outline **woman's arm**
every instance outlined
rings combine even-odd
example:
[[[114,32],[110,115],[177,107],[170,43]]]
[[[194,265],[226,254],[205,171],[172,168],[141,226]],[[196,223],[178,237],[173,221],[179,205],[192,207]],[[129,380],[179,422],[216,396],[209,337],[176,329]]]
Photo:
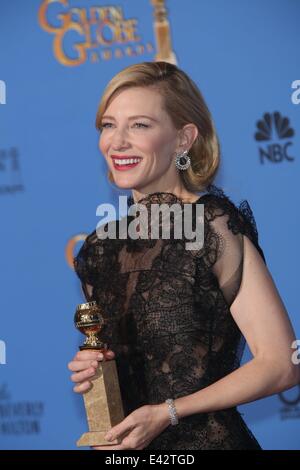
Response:
[[[229,408],[280,392],[293,386],[299,382],[299,367],[292,363],[291,357],[294,351],[290,348],[295,337],[290,321],[270,274],[262,258],[250,240],[244,236],[244,259],[242,280],[238,293],[230,307],[233,317],[248,343],[254,358],[236,370],[207,387],[197,392],[174,400],[179,418],[197,413],[204,413]],[[136,410],[125,418],[122,422],[113,427],[110,433],[112,439],[121,438],[122,444],[113,447],[97,446],[97,450],[104,450],[143,449],[170,424],[168,406],[165,402],[155,405],[146,405]]]
[[[287,313],[270,273],[258,252],[250,240],[244,236],[244,263],[242,281],[239,291],[230,309],[234,319],[245,338],[254,357],[244,365],[211,385],[197,392],[175,400],[175,404],[179,417],[187,416],[196,413],[208,412],[225,409],[256,400],[282,391],[291,388],[300,382],[300,366],[292,363],[292,344],[295,339],[295,335]],[[165,415],[166,404],[161,404],[162,411]]]

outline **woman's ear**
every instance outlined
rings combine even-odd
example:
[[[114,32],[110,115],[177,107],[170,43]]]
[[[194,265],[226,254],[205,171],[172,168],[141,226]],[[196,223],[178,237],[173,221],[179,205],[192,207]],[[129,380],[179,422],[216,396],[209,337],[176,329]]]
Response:
[[[187,124],[180,130],[179,135],[179,147],[178,151],[185,150],[189,150],[198,136],[198,129],[196,125],[191,123]]]

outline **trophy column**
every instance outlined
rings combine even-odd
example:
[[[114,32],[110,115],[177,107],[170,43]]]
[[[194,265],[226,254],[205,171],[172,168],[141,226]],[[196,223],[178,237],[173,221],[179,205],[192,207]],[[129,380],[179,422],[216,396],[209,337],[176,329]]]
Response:
[[[92,379],[92,388],[83,394],[89,430],[89,431],[83,434],[77,442],[77,446],[86,446],[109,445],[119,444],[120,440],[106,441],[104,437],[109,430],[124,419],[124,414],[115,359],[99,362],[95,376]],[[78,305],[75,313],[74,322],[77,329],[88,336],[79,350],[88,349],[95,350],[103,353],[105,358],[106,345],[100,341],[98,335],[104,326],[104,322],[101,310],[95,301]]]
[[[151,0],[151,2],[154,7],[154,29],[155,37],[156,41],[157,53],[155,57],[155,61],[165,61],[177,65],[177,59],[175,54],[172,49],[171,40],[170,26],[169,21],[167,15],[167,10],[165,4],[165,0]]]

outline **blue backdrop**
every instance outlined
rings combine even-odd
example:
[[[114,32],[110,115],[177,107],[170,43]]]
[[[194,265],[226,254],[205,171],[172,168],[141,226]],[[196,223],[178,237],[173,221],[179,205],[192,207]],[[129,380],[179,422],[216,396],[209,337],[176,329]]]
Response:
[[[108,182],[104,160],[97,148],[97,134],[94,124],[97,106],[106,83],[125,66],[142,61],[154,61],[161,50],[155,35],[154,6],[150,0],[46,0],[0,0],[0,206],[1,210],[0,441],[1,449],[76,449],[75,441],[87,427],[82,397],[73,392],[67,364],[84,338],[72,326],[75,306],[84,300],[78,279],[71,267],[71,260],[85,235],[93,230],[98,222],[96,207],[102,202],[115,202],[118,194]],[[171,45],[179,64],[198,84],[214,117],[222,148],[222,166],[217,182],[235,202],[247,199],[255,215],[261,244],[270,270],[291,318],[298,338],[300,334],[298,290],[299,176],[300,133],[299,28],[300,2],[295,0],[167,0]],[[264,449],[299,449],[300,390],[296,387],[289,391],[238,407]],[[242,360],[250,359],[248,348]]]

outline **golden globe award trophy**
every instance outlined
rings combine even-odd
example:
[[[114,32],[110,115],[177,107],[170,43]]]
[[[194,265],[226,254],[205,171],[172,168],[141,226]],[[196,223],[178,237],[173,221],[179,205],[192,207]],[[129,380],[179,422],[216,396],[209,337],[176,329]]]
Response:
[[[119,444],[121,440],[106,441],[104,437],[109,430],[124,419],[124,414],[115,360],[99,361],[95,376],[92,379],[92,388],[83,394],[89,429],[89,432],[84,433],[77,442],[77,446],[86,446],[109,445]],[[95,301],[77,305],[74,320],[75,325],[78,330],[87,336],[84,344],[78,349],[82,350],[87,349],[94,350],[105,353],[107,348],[106,344],[102,343],[98,336],[104,326],[104,320],[101,314],[101,310]]]
[[[172,49],[171,40],[170,26],[167,15],[167,10],[165,4],[165,0],[151,0],[151,4],[153,5],[154,9],[154,30],[156,43],[157,53],[155,57],[155,61],[163,61],[171,63],[174,65],[177,65],[177,59],[175,54]]]

